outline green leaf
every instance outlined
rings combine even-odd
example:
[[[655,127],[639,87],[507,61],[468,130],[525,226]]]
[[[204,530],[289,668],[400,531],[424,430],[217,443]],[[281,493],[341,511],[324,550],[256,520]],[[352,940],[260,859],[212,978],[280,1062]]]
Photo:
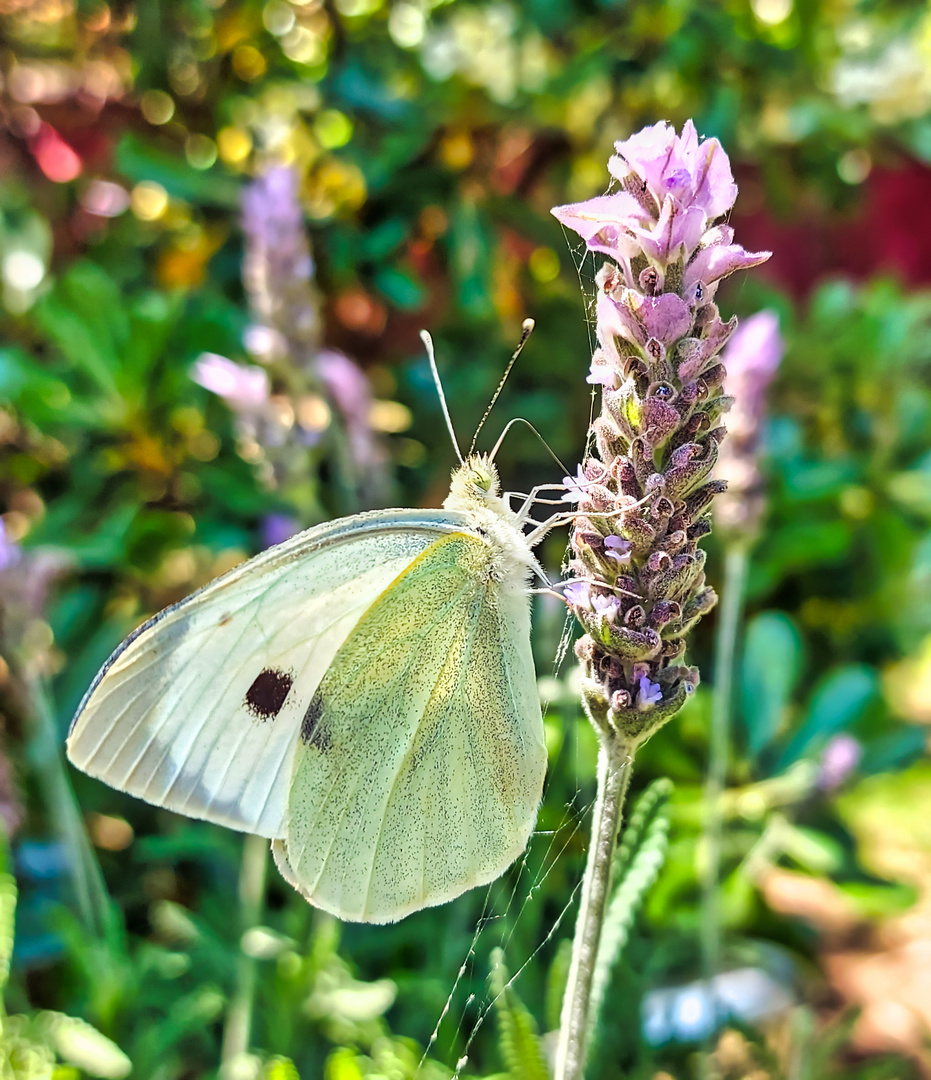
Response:
[[[504,965],[503,950],[497,947],[491,954],[490,988],[493,995],[498,1017],[499,1047],[511,1080],[549,1080],[549,1072],[535,1021],[508,980],[508,973]]]
[[[851,665],[831,672],[822,681],[812,696],[806,717],[790,739],[778,761],[776,771],[782,771],[793,762],[810,751],[821,747],[830,736],[851,726],[879,696],[878,677],[873,669],[864,665]]]
[[[451,247],[451,263],[458,296],[458,303],[467,317],[486,318],[493,314],[491,278],[491,247],[486,226],[474,202],[467,200],[462,202],[452,218],[449,239]]]
[[[2,997],[9,975],[11,955],[13,950],[17,891],[15,878],[6,869],[11,861],[5,837],[0,840],[2,847],[0,854],[4,862],[0,867],[0,1017],[3,1013]]]
[[[36,305],[35,318],[41,330],[50,338],[74,369],[85,374],[109,397],[118,399],[118,378],[121,366],[121,357],[129,342],[129,321],[123,310],[122,299],[115,283],[101,268],[86,260],[74,264],[52,290]]]
[[[218,168],[197,170],[188,165],[183,156],[171,154],[147,144],[132,134],[122,136],[116,148],[115,159],[116,169],[132,182],[153,181],[163,186],[170,196],[200,205],[208,205],[234,210],[239,206],[240,183]]]
[[[427,291],[414,277],[407,273],[391,267],[385,267],[375,275],[374,282],[379,291],[397,308],[403,311],[412,311],[421,308],[427,300]]]
[[[749,624],[746,630],[740,687],[741,713],[748,752],[755,757],[770,743],[780,730],[801,669],[803,645],[799,632],[790,618],[781,611],[760,612]]]
[[[925,467],[893,474],[887,481],[887,489],[891,497],[905,509],[924,518],[931,519],[931,469]]]

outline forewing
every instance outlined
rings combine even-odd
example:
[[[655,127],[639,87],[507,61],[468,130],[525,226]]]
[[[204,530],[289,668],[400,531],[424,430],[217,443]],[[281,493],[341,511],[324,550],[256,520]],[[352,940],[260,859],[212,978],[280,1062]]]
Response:
[[[144,625],[112,655],[82,702],[69,733],[68,755],[76,766],[117,788],[174,811],[270,837],[281,837],[298,730],[318,684],[338,649],[368,606],[408,564],[439,536],[462,527],[462,515],[424,511],[379,511],[329,523],[301,534],[237,568]]]
[[[368,610],[334,658],[307,711],[295,756],[285,840],[272,845],[283,875],[313,903],[348,920],[391,922],[419,908],[439,904],[500,875],[524,848],[534,824],[542,790],[546,760],[542,721],[530,648],[528,600],[524,581],[496,581],[487,544],[474,536],[453,533],[427,547]]]

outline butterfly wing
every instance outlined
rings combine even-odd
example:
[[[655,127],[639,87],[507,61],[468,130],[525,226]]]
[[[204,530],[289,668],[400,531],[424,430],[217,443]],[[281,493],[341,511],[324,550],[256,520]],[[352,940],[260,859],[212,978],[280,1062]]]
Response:
[[[66,745],[73,764],[117,788],[174,811],[273,838],[282,835],[293,758],[300,725],[320,680],[344,640],[365,611],[393,579],[435,539],[469,523],[457,512],[377,511],[332,522],[307,531],[241,565],[142,626],[112,654],[79,707]]]
[[[529,608],[525,581],[497,580],[488,544],[474,535],[458,533],[436,540],[417,557],[365,613],[332,660],[305,713],[294,761],[284,839],[272,846],[282,874],[314,904],[348,920],[388,923],[422,907],[438,904],[499,876],[525,847],[536,818],[546,766],[542,719],[530,646]]]

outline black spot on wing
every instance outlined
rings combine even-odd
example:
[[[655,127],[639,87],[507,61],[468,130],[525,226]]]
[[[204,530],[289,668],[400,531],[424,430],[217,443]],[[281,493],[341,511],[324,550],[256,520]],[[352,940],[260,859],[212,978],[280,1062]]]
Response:
[[[314,695],[306,711],[301,725],[300,736],[305,744],[314,745],[322,752],[326,752],[331,745],[331,738],[325,726],[320,726],[319,722],[324,710],[323,698],[318,690]]]
[[[276,669],[266,668],[258,675],[245,694],[245,705],[254,716],[263,721],[274,719],[282,708],[293,683],[292,674]]]

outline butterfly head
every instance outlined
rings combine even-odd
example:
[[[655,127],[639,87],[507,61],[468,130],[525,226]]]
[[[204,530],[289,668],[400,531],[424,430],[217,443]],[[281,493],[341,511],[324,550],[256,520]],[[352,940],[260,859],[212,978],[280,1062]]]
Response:
[[[487,503],[497,500],[500,495],[500,485],[497,468],[487,454],[472,454],[453,473],[449,498],[446,502],[447,507],[456,507],[473,506],[477,503]]]

